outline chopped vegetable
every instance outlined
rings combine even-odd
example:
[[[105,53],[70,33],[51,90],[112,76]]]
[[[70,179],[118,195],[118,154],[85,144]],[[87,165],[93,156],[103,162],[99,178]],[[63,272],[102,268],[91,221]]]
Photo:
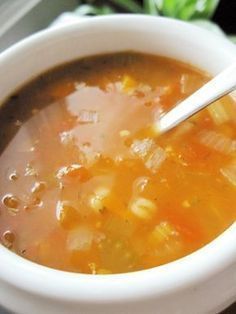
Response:
[[[68,233],[67,242],[67,246],[69,250],[75,250],[84,251],[89,250],[91,246],[93,241],[94,235],[92,231],[89,227],[85,226],[80,226],[73,230],[72,230]]]
[[[188,95],[192,93],[197,90],[197,89],[201,87],[202,83],[202,81],[200,77],[195,75],[183,74],[182,75],[180,79],[180,85],[181,93],[184,94]]]
[[[220,133],[213,131],[209,131],[205,130],[205,131],[200,132],[199,137],[201,143],[208,147],[224,154],[229,154],[235,151],[236,151],[236,140],[232,140],[229,138]]]
[[[56,214],[57,218],[61,226],[66,229],[70,229],[76,226],[81,221],[81,217],[77,209],[68,202],[64,201],[60,201],[57,203]]]
[[[211,105],[207,107],[207,109],[212,119],[216,125],[219,125],[228,121],[231,120],[230,114],[227,111],[224,105],[221,101],[217,101]]]
[[[162,243],[169,239],[170,237],[174,237],[178,236],[178,233],[173,226],[169,223],[165,221],[156,226],[152,232],[152,236],[155,240],[158,243]]]
[[[134,142],[132,143],[130,148],[132,153],[133,154],[143,159],[145,158],[150,151],[154,146],[155,144],[153,140],[148,138],[146,138],[142,140],[134,140]]]
[[[186,134],[187,134],[193,130],[195,125],[192,121],[186,121],[182,122],[179,126],[177,126],[176,130],[174,130],[174,135],[175,137],[179,137],[179,138]]]
[[[165,160],[167,156],[165,150],[160,147],[156,147],[149,155],[145,163],[145,165],[151,172],[156,173],[162,164]]]
[[[98,123],[99,121],[99,117],[98,112],[91,110],[81,110],[78,114],[78,123],[83,124],[91,124]]]

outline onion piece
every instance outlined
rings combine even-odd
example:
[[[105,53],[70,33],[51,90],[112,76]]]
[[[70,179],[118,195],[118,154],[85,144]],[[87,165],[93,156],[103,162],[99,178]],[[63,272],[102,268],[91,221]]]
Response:
[[[145,163],[146,168],[148,168],[152,173],[156,173],[157,171],[165,160],[167,156],[165,150],[160,147],[157,146],[149,155]]]
[[[214,131],[209,131],[205,130],[201,132],[200,131],[199,138],[201,143],[206,146],[224,154],[229,154],[235,151],[236,151],[236,140],[233,140],[229,138],[222,134],[218,133]]]
[[[83,124],[93,124],[99,122],[99,117],[98,112],[91,110],[80,110],[78,114],[78,123]]]
[[[193,74],[189,74],[185,73],[181,75],[180,82],[180,89],[182,94],[190,94],[197,90],[203,83],[201,78],[200,77]]]
[[[56,208],[56,217],[60,225],[65,229],[71,229],[77,225],[80,221],[81,219],[80,215],[78,211],[70,202],[66,201],[58,201]]]
[[[175,237],[179,236],[179,234],[176,230],[169,222],[163,221],[158,225],[156,226],[152,232],[152,236],[156,243],[162,243],[169,240],[171,237]]]
[[[67,246],[69,250],[80,250],[84,251],[85,250],[89,250],[92,244],[93,238],[93,234],[92,230],[85,226],[81,226],[76,229],[73,230],[68,233],[67,242]]]
[[[75,251],[73,250],[80,251],[86,251],[90,249],[93,242],[98,243],[104,240],[105,239],[105,235],[104,234],[99,232],[95,232],[89,227],[85,225],[82,225],[77,228],[69,232],[67,238],[67,248],[70,250]]]
[[[181,123],[176,129],[174,133],[174,137],[180,137],[188,133],[193,130],[193,129],[195,125],[195,123],[191,121],[185,121]]]
[[[233,185],[236,186],[236,162],[232,164],[220,169],[221,174]]]
[[[151,139],[147,138],[140,140],[134,140],[134,141],[131,145],[130,149],[132,154],[137,156],[141,158],[142,159],[144,159],[151,150],[155,146],[155,142]]]
[[[207,107],[207,109],[213,121],[216,125],[219,125],[224,123],[230,120],[231,120],[230,114],[227,111],[224,105],[221,101],[217,101],[211,105]]]

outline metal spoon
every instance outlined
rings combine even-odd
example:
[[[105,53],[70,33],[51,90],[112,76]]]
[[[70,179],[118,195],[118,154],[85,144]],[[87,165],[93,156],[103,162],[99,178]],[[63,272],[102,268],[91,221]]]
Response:
[[[203,86],[190,96],[184,100],[171,110],[162,117],[161,117],[159,121],[155,122],[153,126],[154,130],[157,134],[166,132],[176,126],[183,121],[187,119],[194,114],[212,103],[227,94],[236,89],[236,62],[235,62]]]

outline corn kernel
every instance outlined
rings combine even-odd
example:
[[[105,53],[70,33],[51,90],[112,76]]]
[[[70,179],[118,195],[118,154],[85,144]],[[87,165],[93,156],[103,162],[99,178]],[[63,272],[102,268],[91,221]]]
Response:
[[[119,133],[120,137],[128,137],[130,135],[130,131],[128,130],[121,130]]]
[[[91,197],[89,201],[90,206],[94,211],[98,213],[101,212],[102,212],[103,208],[104,210],[104,205],[102,199],[101,199],[97,196],[95,195]]]
[[[124,75],[124,76],[122,80],[122,85],[123,91],[127,93],[132,92],[136,85],[137,85],[135,80],[131,77],[128,75]]]
[[[104,187],[101,187],[97,189],[94,194],[90,197],[89,202],[90,207],[97,213],[101,213],[104,209],[105,208],[104,203],[104,199],[110,194],[110,190],[108,188]]]
[[[182,202],[182,206],[186,208],[192,207],[191,206],[191,205],[189,201],[188,200],[185,200]]]

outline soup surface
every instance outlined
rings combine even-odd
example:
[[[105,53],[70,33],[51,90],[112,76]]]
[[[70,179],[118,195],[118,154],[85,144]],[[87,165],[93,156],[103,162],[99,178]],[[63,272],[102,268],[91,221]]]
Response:
[[[120,53],[89,58],[64,65],[40,76],[12,96],[2,107],[0,113],[1,124],[0,165],[0,236],[2,244],[23,257],[40,264],[67,271],[98,274],[127,272],[144,269],[167,263],[191,253],[215,238],[236,220],[236,108],[233,98],[227,97],[209,107],[164,135],[156,137],[149,130],[153,122],[209,79],[206,75],[189,66],[166,58],[132,53]]]

